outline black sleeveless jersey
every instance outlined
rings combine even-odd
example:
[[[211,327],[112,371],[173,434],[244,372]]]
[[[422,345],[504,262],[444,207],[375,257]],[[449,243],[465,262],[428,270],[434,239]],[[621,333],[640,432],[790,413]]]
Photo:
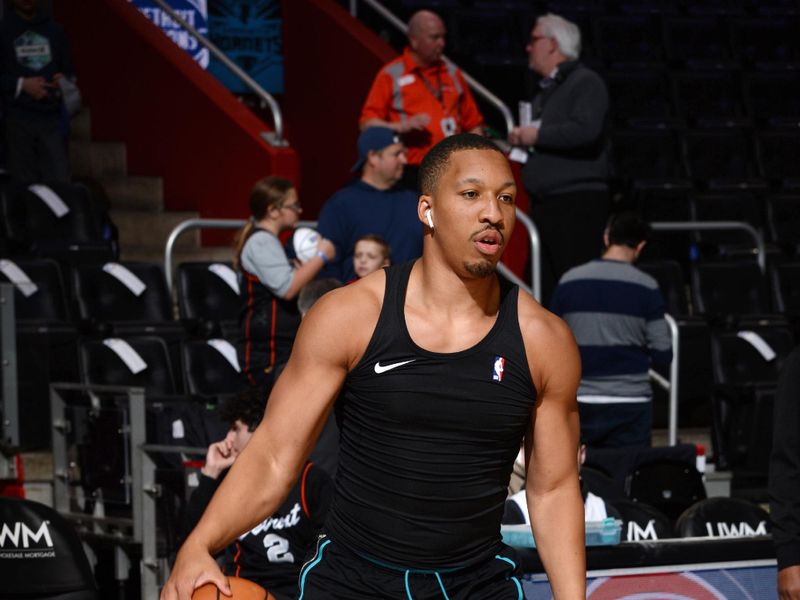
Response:
[[[465,566],[497,553],[501,545],[500,526],[511,469],[530,420],[536,396],[518,322],[518,287],[502,282],[499,317],[485,338],[469,349],[454,353],[433,353],[414,344],[407,330],[404,314],[405,297],[412,263],[386,269],[386,291],[377,325],[362,359],[348,375],[337,407],[341,429],[340,461],[333,502],[325,525],[329,536],[368,558],[406,568],[441,569]]]

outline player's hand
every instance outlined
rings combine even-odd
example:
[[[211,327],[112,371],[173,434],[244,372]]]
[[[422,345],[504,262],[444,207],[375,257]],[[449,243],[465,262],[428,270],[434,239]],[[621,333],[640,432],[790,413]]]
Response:
[[[425,130],[431,119],[427,113],[418,113],[407,119],[400,132],[401,133],[418,130]]]
[[[22,91],[34,98],[36,100],[40,100],[47,97],[50,88],[52,88],[56,85],[48,82],[44,77],[39,76],[35,77],[22,78]]]
[[[233,464],[238,454],[229,440],[226,439],[210,445],[207,452],[205,466],[201,469],[201,473],[213,479],[217,479],[222,472]]]
[[[778,573],[778,593],[780,600],[800,600],[800,565],[794,565],[780,570]]]
[[[206,549],[193,543],[190,537],[178,553],[174,567],[169,578],[160,595],[160,600],[191,600],[192,593],[197,588],[209,582],[217,586],[223,594],[228,596],[232,595],[227,579],[222,573],[219,567]]]
[[[525,127],[516,127],[511,130],[508,137],[508,141],[515,146],[531,146],[536,144],[538,140],[539,128],[532,126],[527,126]]]
[[[336,250],[334,244],[329,240],[325,238],[321,238],[319,242],[318,249],[322,252],[327,256],[328,260],[332,260],[336,254]]]

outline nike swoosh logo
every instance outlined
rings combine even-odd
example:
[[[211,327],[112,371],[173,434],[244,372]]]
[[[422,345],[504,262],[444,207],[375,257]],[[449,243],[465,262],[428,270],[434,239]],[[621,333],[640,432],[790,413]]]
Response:
[[[374,370],[376,374],[381,374],[401,366],[415,361],[417,359],[408,360],[396,363],[385,365],[381,365],[380,362],[375,363]]]

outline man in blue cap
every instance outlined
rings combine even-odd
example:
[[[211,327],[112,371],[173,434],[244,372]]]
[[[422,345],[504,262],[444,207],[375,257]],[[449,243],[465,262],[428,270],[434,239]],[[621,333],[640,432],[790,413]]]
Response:
[[[352,169],[353,173],[361,170],[361,176],[331,196],[322,207],[318,225],[319,233],[336,245],[336,256],[320,273],[319,277],[334,277],[346,283],[356,278],[353,266],[353,252],[356,241],[365,234],[378,234],[388,241],[391,248],[393,262],[400,263],[419,257],[422,251],[422,228],[417,215],[417,194],[409,190],[395,188],[395,184],[401,179],[406,161],[406,149],[397,136],[396,132],[384,127],[373,127],[363,131],[358,140],[358,159]]]

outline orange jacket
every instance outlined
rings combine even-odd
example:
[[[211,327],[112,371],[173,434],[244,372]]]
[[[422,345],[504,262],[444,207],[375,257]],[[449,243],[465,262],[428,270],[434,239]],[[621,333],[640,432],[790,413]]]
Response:
[[[448,135],[471,130],[483,124],[483,118],[460,71],[442,61],[428,68],[422,69],[413,59],[408,47],[401,56],[383,67],[376,76],[361,112],[360,124],[374,118],[391,122],[401,122],[416,114],[427,113],[431,119],[425,131],[413,131],[403,135],[403,140],[408,148],[408,163],[417,166],[428,150]]]

